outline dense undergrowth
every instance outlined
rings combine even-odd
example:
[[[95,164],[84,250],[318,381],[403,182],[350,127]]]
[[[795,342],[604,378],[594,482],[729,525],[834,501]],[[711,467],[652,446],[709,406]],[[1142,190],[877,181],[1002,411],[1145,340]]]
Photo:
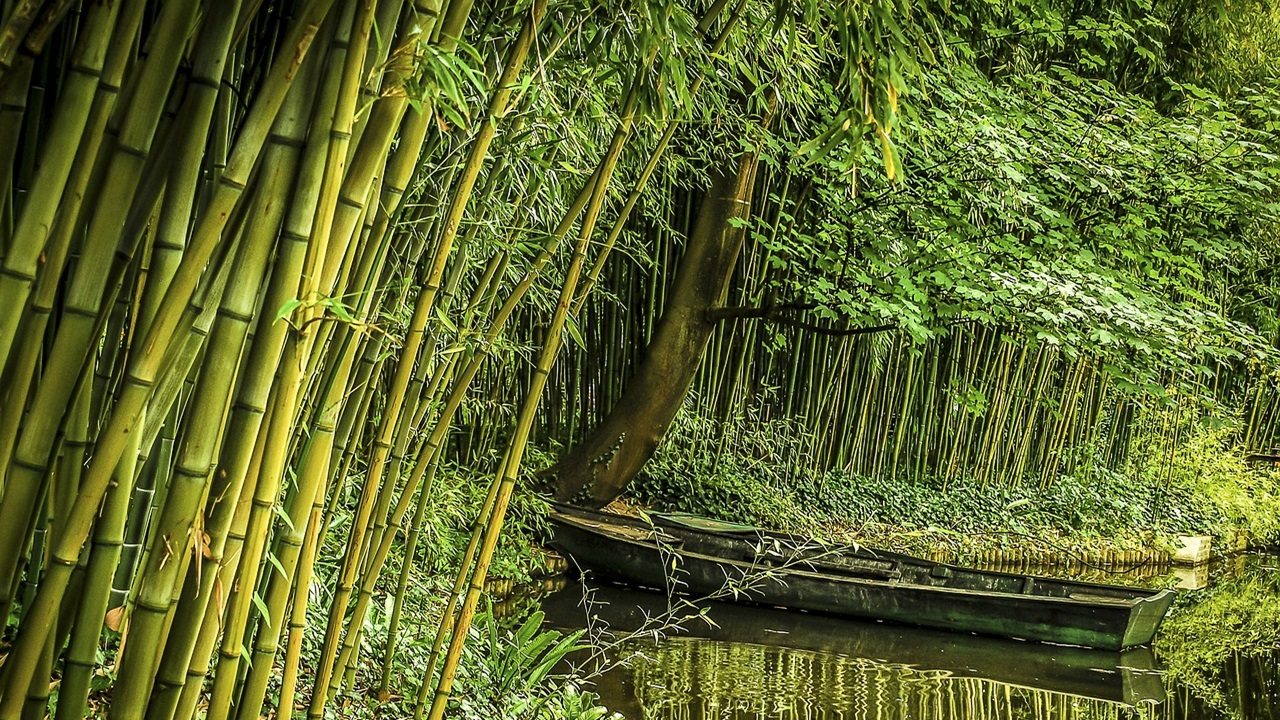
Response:
[[[869,479],[835,469],[820,475],[797,470],[807,439],[788,423],[739,424],[730,428],[685,409],[662,448],[634,485],[635,498],[646,504],[822,535],[835,535],[882,542],[917,551],[944,545],[960,554],[993,544],[1003,547],[1023,545],[1139,547],[1169,547],[1175,535],[1208,534],[1223,542],[1244,531],[1254,545],[1274,545],[1280,538],[1280,470],[1247,462],[1230,423],[1199,423],[1188,428],[1177,446],[1146,437],[1133,441],[1143,445],[1126,467],[1111,469],[1082,449],[1073,470],[1044,487],[1032,479],[1013,485],[978,481],[963,475],[949,479],[899,474]]]

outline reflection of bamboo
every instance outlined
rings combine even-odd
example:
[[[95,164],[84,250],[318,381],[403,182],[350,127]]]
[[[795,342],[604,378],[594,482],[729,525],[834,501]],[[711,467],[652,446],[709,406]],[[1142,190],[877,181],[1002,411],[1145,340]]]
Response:
[[[643,720],[710,720],[722,718],[777,718],[781,720],[931,720],[1019,718],[1054,720],[1115,720],[1130,718],[1175,717],[1168,709],[1151,706],[1130,708],[1118,703],[1011,685],[987,679],[957,676],[945,671],[921,671],[905,665],[852,657],[757,645],[686,639],[671,639],[655,644],[650,641],[631,641],[620,647],[620,656],[632,658],[633,684]],[[1265,670],[1258,661],[1241,672],[1262,676]]]

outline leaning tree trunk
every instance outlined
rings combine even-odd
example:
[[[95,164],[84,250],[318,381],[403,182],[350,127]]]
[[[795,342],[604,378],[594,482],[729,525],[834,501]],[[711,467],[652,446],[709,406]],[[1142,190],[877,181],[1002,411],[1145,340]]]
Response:
[[[548,473],[556,477],[558,498],[568,499],[589,488],[592,502],[603,506],[619,495],[653,454],[684,401],[716,323],[707,312],[722,302],[744,240],[758,158],[753,152],[742,155],[734,166],[712,174],[711,184],[702,201],[662,317],[637,371],[605,420],[583,442],[568,452]]]

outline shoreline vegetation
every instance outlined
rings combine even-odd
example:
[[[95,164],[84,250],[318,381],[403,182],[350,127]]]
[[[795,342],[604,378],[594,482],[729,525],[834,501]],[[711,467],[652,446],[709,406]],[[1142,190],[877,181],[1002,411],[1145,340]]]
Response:
[[[806,441],[765,425],[743,430],[736,443],[723,443],[724,452],[712,456],[689,454],[687,436],[678,431],[637,479],[630,502],[814,535],[832,541],[861,543],[952,562],[1030,565],[1074,571],[1096,565],[1110,571],[1148,564],[1168,564],[1184,536],[1210,536],[1212,558],[1280,545],[1280,469],[1270,462],[1250,462],[1233,423],[1207,418],[1187,424],[1179,444],[1160,445],[1138,438],[1127,462],[1116,470],[1090,458],[1088,448],[1077,449],[1072,470],[1044,484],[1034,477],[1010,484],[959,478],[859,477],[832,470],[821,474],[797,473],[780,460]],[[760,457],[761,436],[768,437],[776,457]],[[689,420],[681,430],[699,427],[704,421]]]

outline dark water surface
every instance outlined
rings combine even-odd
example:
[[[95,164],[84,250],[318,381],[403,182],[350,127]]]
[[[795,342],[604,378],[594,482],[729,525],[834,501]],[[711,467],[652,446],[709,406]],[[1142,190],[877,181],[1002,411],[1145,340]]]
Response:
[[[563,629],[585,629],[597,644],[609,647],[577,662],[591,674],[603,704],[631,720],[732,720],[758,718],[789,720],[935,720],[1149,718],[1156,720],[1280,720],[1280,654],[1275,633],[1279,558],[1252,558],[1248,566],[1217,572],[1212,588],[1186,593],[1165,626],[1184,647],[1141,648],[1120,653],[999,639],[724,603],[691,603],[659,593],[574,581],[541,601],[549,625]]]

